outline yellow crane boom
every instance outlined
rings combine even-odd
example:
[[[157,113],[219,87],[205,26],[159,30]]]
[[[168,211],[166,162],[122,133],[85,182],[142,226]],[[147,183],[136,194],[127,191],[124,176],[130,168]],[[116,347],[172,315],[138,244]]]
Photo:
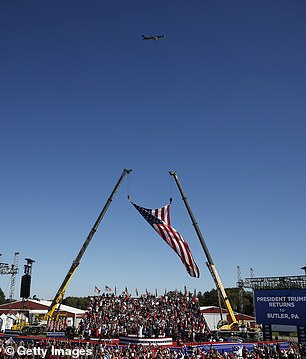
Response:
[[[72,277],[79,265],[81,259],[84,254],[100,223],[112,201],[112,200],[125,176],[131,172],[131,169],[124,169],[110,196],[107,201],[102,210],[90,232],[85,241],[78,254],[76,258],[73,262],[61,285],[58,290],[50,306],[46,315],[46,320],[53,320],[55,315],[54,314],[55,310],[62,300],[65,292],[70,281]]]
[[[174,178],[179,190],[194,227],[203,249],[206,255],[207,261],[207,265],[212,276],[218,291],[219,291],[226,307],[228,313],[230,317],[231,321],[229,324],[232,330],[238,328],[238,322],[236,318],[229,300],[219,275],[215,266],[204,239],[197,222],[194,216],[192,211],[177,175],[176,172],[171,171],[170,173]]]

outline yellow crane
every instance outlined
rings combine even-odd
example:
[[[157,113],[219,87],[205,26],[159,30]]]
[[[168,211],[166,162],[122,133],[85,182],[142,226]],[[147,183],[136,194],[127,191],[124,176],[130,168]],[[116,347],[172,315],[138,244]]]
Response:
[[[174,177],[174,178],[179,190],[182,197],[183,201],[190,216],[191,220],[196,232],[199,239],[202,247],[206,255],[207,261],[206,263],[215,283],[216,286],[223,300],[230,318],[230,322],[228,324],[220,323],[220,330],[238,330],[238,323],[227,295],[221,280],[204,239],[194,215],[192,211],[186,196],[184,192],[181,184],[176,173],[177,172],[172,171],[168,173]]]
[[[76,258],[73,262],[68,272],[54,297],[46,315],[45,320],[55,320],[57,315],[56,312],[57,308],[60,304],[63,298],[64,294],[71,279],[79,265],[81,259],[84,254],[100,223],[111,203],[119,187],[125,176],[131,172],[131,169],[124,169],[110,196],[107,201],[96,221],[85,241],[78,254]]]
[[[125,176],[131,172],[131,169],[124,169],[110,196],[107,201],[103,208],[90,232],[82,246],[76,258],[73,262],[70,268],[51,303],[47,312],[43,317],[41,321],[38,321],[32,324],[29,324],[24,322],[16,324],[14,327],[15,330],[20,330],[24,334],[40,334],[45,331],[47,322],[56,322],[60,315],[60,306],[64,296],[67,287],[80,263],[80,261],[84,254],[89,244],[97,230],[99,225],[102,220],[114,197]]]

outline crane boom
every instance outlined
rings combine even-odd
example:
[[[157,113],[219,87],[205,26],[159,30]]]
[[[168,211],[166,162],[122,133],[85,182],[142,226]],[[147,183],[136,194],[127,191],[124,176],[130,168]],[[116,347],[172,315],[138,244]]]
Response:
[[[176,172],[171,171],[170,173],[174,178],[180,192],[185,205],[188,212],[190,216],[191,220],[204,251],[207,259],[207,263],[206,263],[216,285],[217,289],[221,295],[225,305],[228,313],[231,319],[230,325],[234,326],[238,323],[227,295],[219,275],[215,266],[204,239],[194,215],[192,211],[177,175]]]
[[[78,254],[76,258],[73,262],[69,270],[57,292],[50,306],[46,315],[46,319],[53,319],[55,310],[57,306],[61,301],[63,297],[67,287],[74,273],[79,265],[80,261],[86,250],[90,242],[98,228],[99,225],[111,203],[113,198],[115,195],[119,187],[125,176],[133,170],[124,169],[120,177],[111,194],[103,208],[95,223],[85,241]]]

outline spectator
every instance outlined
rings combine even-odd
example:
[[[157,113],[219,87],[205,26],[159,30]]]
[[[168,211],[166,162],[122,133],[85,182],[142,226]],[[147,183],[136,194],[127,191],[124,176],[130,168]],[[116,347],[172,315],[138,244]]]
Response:
[[[66,353],[75,350],[90,350],[91,355],[85,357],[87,358],[100,359],[157,359],[161,358],[174,359],[238,359],[239,357],[233,350],[229,353],[223,351],[221,353],[212,347],[208,350],[203,349],[196,347],[189,350],[186,347],[182,348],[170,348],[153,345],[147,346],[117,346],[119,345],[108,346],[98,341],[93,343],[87,342],[78,342],[66,340],[60,340],[48,339],[25,342],[20,341],[18,343],[13,340],[0,340],[0,358],[5,359],[20,358],[20,356],[16,355],[18,347],[22,346],[25,350],[29,349],[40,348],[46,350],[46,359],[71,358],[71,355],[54,355],[54,349],[61,349]],[[248,352],[247,359],[273,359],[270,345],[258,345]],[[287,358],[289,353],[293,359],[301,359],[304,348],[292,343],[286,351],[281,349],[279,359]],[[27,355],[23,358],[37,358],[42,356]],[[11,351],[7,351],[8,347],[13,348],[15,352],[15,356]],[[85,359],[84,355],[78,356],[74,356]]]
[[[171,337],[175,340],[180,339],[184,341],[197,342],[207,340],[210,333],[208,328],[205,324],[205,320],[198,303],[192,296],[187,295],[177,294],[170,296],[166,295],[158,297],[149,294],[143,295],[138,298],[134,298],[125,293],[119,296],[105,294],[91,298],[89,306],[79,327],[79,333],[87,337],[93,336],[100,338],[118,338],[119,336],[134,335],[149,337]]]

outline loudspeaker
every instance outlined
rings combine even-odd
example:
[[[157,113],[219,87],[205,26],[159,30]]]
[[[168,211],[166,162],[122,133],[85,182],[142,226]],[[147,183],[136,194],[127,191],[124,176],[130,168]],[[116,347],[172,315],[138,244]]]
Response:
[[[24,274],[26,275],[23,275],[21,280],[20,297],[22,298],[26,298],[26,299],[30,297],[30,292],[31,280],[31,276],[28,274]]]

